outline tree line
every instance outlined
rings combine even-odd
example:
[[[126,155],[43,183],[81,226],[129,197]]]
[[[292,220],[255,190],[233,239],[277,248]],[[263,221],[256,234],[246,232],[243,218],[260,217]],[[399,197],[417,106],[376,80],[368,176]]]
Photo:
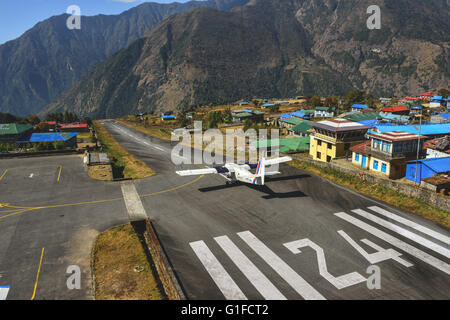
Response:
[[[34,114],[23,117],[16,116],[12,114],[8,113],[0,113],[0,123],[7,124],[11,123],[28,124],[33,125],[40,124],[41,120],[38,116]],[[58,123],[66,124],[71,123],[80,122],[80,118],[74,113],[67,111],[63,112],[48,113],[42,121],[56,121]],[[81,122],[91,125],[92,121],[89,117],[85,117]]]

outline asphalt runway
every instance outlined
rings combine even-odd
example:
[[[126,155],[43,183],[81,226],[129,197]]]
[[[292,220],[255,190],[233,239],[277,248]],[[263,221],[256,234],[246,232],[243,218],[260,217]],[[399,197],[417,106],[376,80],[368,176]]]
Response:
[[[281,166],[282,175],[267,179],[265,188],[246,185],[225,186],[224,178],[214,175],[199,177],[179,177],[174,170],[196,168],[190,165],[174,166],[169,156],[174,144],[151,137],[112,121],[105,121],[104,125],[121,145],[157,171],[155,176],[134,182],[147,214],[153,221],[163,246],[188,299],[450,299],[449,230],[434,223],[335,185],[321,178],[285,165]],[[35,292],[35,299],[91,299],[89,276],[89,248],[98,233],[112,226],[127,222],[128,218],[119,182],[106,183],[90,180],[83,171],[82,159],[78,157],[51,157],[0,161],[0,184],[0,281],[0,286],[12,286],[7,299],[30,299]],[[68,290],[66,284],[68,265],[80,265],[83,273],[82,290]],[[378,265],[380,273],[380,289],[368,289],[368,267]],[[45,248],[37,284],[36,280],[43,248]]]
[[[321,178],[283,164],[281,170],[283,175],[267,179],[267,188],[246,185],[226,186],[223,178],[216,175],[202,177],[196,182],[171,192],[141,198],[148,215],[153,220],[161,241],[189,299],[220,299],[229,298],[268,299],[276,297],[290,299],[314,298],[337,299],[450,299],[449,230],[434,223],[335,185]],[[170,186],[178,186],[191,182],[193,177],[178,177],[174,171],[194,166],[173,166],[170,156],[174,143],[159,140],[114,122],[106,121],[105,126],[122,145],[157,171],[156,176],[135,182],[139,195],[145,195]],[[366,271],[372,265],[379,266],[381,274],[381,289],[369,289],[366,280],[373,274]]]

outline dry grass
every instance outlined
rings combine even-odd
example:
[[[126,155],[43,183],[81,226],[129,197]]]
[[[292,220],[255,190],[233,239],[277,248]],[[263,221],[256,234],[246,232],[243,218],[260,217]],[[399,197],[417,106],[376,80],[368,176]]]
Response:
[[[94,267],[96,298],[98,300],[163,300],[163,295],[159,288],[139,239],[132,226],[129,224],[110,229],[99,235],[96,241],[94,251]],[[141,272],[134,271],[136,267]]]
[[[421,199],[409,197],[394,190],[378,184],[372,184],[357,177],[340,172],[339,171],[327,168],[323,168],[301,161],[295,160],[289,163],[295,167],[307,171],[354,190],[360,193],[402,209],[436,222],[446,227],[450,227],[450,216],[448,212],[441,210],[430,205]]]
[[[109,155],[113,165],[117,168],[123,168],[123,178],[139,179],[148,177],[153,175],[155,172],[150,168],[142,161],[138,159],[131,154],[118,143],[110,134],[98,121],[94,121],[93,124],[95,128],[97,135],[98,140],[102,143],[103,149]]]
[[[103,181],[111,181],[113,180],[112,171],[111,165],[94,165],[92,166],[88,166],[88,175],[93,179]]]

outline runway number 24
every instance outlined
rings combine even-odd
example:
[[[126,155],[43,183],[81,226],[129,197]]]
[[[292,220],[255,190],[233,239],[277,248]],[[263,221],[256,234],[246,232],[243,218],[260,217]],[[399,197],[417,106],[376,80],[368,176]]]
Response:
[[[343,231],[341,230],[337,232],[371,264],[367,270],[367,274],[371,274],[367,279],[357,272],[353,272],[339,276],[332,275],[328,270],[324,250],[318,245],[309,239],[304,239],[290,242],[283,245],[294,254],[300,254],[303,248],[308,247],[316,252],[319,271],[319,274],[339,290],[359,283],[366,282],[369,289],[381,289],[381,271],[379,267],[374,264],[391,259],[408,267],[413,265],[399,257],[401,254],[392,249],[384,249],[366,239],[360,240],[364,243],[376,250],[376,252],[371,254],[367,252],[360,246],[349,236]]]

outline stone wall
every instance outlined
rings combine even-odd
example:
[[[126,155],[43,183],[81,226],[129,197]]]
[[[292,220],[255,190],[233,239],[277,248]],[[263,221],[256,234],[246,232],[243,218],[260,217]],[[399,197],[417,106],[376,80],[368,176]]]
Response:
[[[146,228],[144,234],[145,239],[153,260],[153,262],[157,270],[160,280],[163,285],[165,292],[167,296],[170,300],[186,300],[186,298],[173,271],[171,266],[163,249],[159,241],[156,233],[154,228],[152,224],[149,220],[146,220]]]
[[[418,198],[439,209],[450,212],[450,198],[442,196],[440,194],[424,188],[392,180],[386,179],[372,175],[361,170],[356,170],[342,166],[332,162],[328,163],[316,161],[308,158],[292,156],[295,160],[303,161],[320,167],[333,169],[350,175],[359,177],[361,179],[370,183],[383,185],[398,192],[407,196]]]

